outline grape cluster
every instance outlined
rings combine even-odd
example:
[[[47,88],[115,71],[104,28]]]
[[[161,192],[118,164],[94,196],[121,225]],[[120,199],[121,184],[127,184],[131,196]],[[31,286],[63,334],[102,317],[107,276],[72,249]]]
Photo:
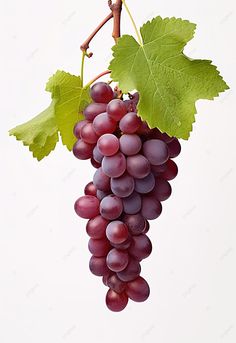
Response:
[[[177,139],[160,132],[157,128],[151,129],[137,114],[136,108],[139,98],[138,93],[129,96],[128,100],[119,99],[116,94],[108,84],[99,81],[91,89],[91,97],[93,102],[84,109],[84,120],[77,123],[74,129],[74,133],[78,140],[74,145],[73,152],[76,157],[83,160],[91,158],[91,164],[97,169],[91,182],[85,188],[84,195],[75,202],[75,211],[80,217],[88,219],[86,230],[90,238],[88,248],[92,255],[89,264],[90,269],[93,274],[103,277],[103,283],[109,287],[106,297],[106,303],[108,308],[113,311],[121,311],[126,307],[129,298],[137,302],[145,301],[149,296],[150,291],[149,286],[145,279],[140,276],[141,269],[140,262],[151,254],[152,248],[151,242],[147,235],[149,228],[149,221],[158,218],[162,211],[162,202],[169,198],[171,194],[171,187],[169,181],[175,178],[178,172],[177,166],[173,160],[180,153],[181,147]]]

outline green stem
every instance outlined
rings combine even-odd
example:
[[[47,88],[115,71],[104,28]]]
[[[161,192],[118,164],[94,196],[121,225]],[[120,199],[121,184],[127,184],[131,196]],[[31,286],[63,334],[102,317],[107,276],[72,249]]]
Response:
[[[136,25],[132,15],[127,5],[125,0],[122,0],[122,2],[129,16],[131,21],[136,33],[139,44],[142,46],[143,44],[142,38],[138,29]]]
[[[86,51],[82,51],[82,55],[81,66],[81,76],[80,74],[81,78],[81,84],[83,88],[84,78],[84,64],[86,55]]]

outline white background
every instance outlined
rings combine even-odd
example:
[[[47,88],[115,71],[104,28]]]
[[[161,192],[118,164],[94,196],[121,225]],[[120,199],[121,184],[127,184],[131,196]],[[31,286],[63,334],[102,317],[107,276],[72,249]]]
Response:
[[[92,178],[93,170],[87,162],[78,161],[60,144],[50,156],[38,164],[24,146],[6,133],[9,129],[28,119],[48,106],[51,96],[44,91],[45,83],[51,74],[60,69],[77,74],[80,69],[80,45],[95,26],[107,13],[106,0],[91,1],[65,0],[36,1],[28,0],[1,0],[0,32],[1,36],[1,120],[0,131],[1,181],[0,292],[0,343],[38,343],[87,342],[106,343],[110,342],[211,343],[232,343],[236,342],[235,256],[236,204],[235,199],[236,173],[235,150],[236,103],[235,94],[235,9],[235,0],[161,1],[150,0],[140,1],[129,0],[128,3],[139,25],[156,15],[182,17],[198,24],[196,35],[185,50],[191,57],[212,59],[232,89],[214,101],[201,101],[197,103],[198,113],[191,140],[183,143],[182,155],[178,158],[179,174],[173,184],[173,196],[165,203],[162,216],[151,224],[150,236],[153,242],[154,249],[151,257],[144,261],[142,274],[148,279],[151,287],[151,298],[143,304],[130,303],[125,311],[114,314],[106,309],[104,299],[106,290],[100,279],[90,274],[88,267],[89,256],[84,221],[74,214],[73,203],[82,194],[84,185]],[[97,37],[91,45],[95,58],[86,61],[86,81],[106,69],[110,58],[110,46],[114,43],[110,37],[111,22]],[[124,12],[122,32],[134,32]]]

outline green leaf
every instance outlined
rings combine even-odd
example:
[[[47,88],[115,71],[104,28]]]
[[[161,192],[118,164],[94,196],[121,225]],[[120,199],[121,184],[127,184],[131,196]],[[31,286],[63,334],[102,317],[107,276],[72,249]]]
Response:
[[[193,60],[184,55],[183,50],[187,42],[193,38],[196,25],[188,21],[174,18],[165,18],[157,17],[142,26],[141,33],[143,44],[141,45],[131,36],[125,35],[120,38],[117,45],[113,47],[113,59],[110,64],[111,76],[113,80],[119,82],[119,86],[125,94],[126,93],[135,89],[140,92],[140,100],[138,106],[138,112],[142,119],[147,121],[151,127],[157,127],[162,131],[179,138],[188,139],[195,117],[196,110],[195,103],[198,99],[209,99],[211,100],[222,92],[229,88],[220,75],[216,68],[207,60]]]
[[[57,71],[49,80],[46,86],[46,90],[51,92],[53,97],[58,99],[55,106],[55,114],[57,123],[62,139],[63,144],[66,145],[69,150],[71,150],[76,140],[73,134],[73,128],[76,122],[83,119],[82,111],[91,101],[89,91],[89,87],[83,88],[81,82],[81,78],[78,76],[72,75],[63,71]]]
[[[50,153],[55,147],[59,139],[58,136],[58,132],[60,132],[63,144],[66,145],[69,150],[71,150],[76,140],[73,134],[73,128],[76,123],[84,118],[82,114],[83,110],[91,100],[89,93],[89,87],[83,88],[79,76],[72,75],[63,71],[57,71],[49,80],[46,86],[46,90],[52,93],[52,100],[51,104],[47,109],[31,120],[24,124],[20,125],[9,131],[9,134],[15,136],[17,140],[21,140],[25,146],[29,146],[29,149],[38,160],[42,159]]]
[[[58,141],[58,129],[56,121],[54,114],[55,100],[53,100],[48,108],[37,116],[31,120],[10,130],[9,134],[15,136],[17,140],[21,140],[25,146],[29,146],[29,151],[33,152],[33,156],[40,160],[49,154],[55,147]]]

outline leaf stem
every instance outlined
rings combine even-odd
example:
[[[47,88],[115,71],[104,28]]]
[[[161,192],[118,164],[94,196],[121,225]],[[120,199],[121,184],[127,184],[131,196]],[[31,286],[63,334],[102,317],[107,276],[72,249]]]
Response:
[[[111,72],[110,70],[106,70],[99,74],[88,83],[86,84],[85,88],[89,87],[96,81],[103,76],[111,73]]]
[[[80,75],[81,79],[81,84],[83,88],[84,78],[84,65],[86,54],[86,53],[83,49],[82,53],[81,66],[81,71]]]
[[[136,25],[132,15],[127,5],[125,0],[122,0],[122,2],[129,16],[131,21],[136,33],[139,44],[142,46],[143,44],[142,38],[138,29]]]

